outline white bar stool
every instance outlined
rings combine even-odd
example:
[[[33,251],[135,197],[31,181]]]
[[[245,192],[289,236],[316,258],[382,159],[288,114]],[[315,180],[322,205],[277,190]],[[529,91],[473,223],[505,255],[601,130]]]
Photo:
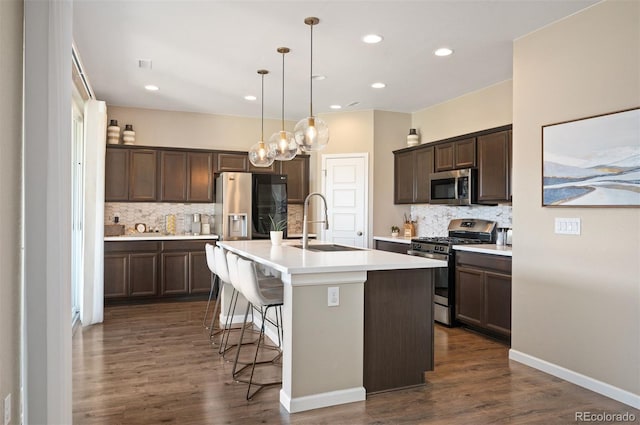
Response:
[[[257,361],[264,335],[268,311],[272,307],[276,307],[276,323],[278,335],[278,344],[281,345],[282,336],[281,335],[281,321],[282,313],[277,314],[283,304],[283,286],[281,280],[276,278],[268,279],[272,287],[267,288],[261,287],[261,283],[267,283],[266,279],[259,281],[254,262],[237,257],[237,262],[238,276],[242,285],[242,292],[248,302],[255,307],[259,307],[261,311],[261,325],[260,334],[257,341],[253,362],[251,364],[251,373],[249,379],[245,380],[236,378],[237,381],[249,384],[246,397],[249,400],[264,387],[281,384],[282,380],[267,382],[254,382],[253,380],[255,369],[257,364],[274,363],[282,356],[280,350],[274,358],[268,361],[262,362]],[[234,364],[234,372],[240,353],[240,347],[236,353],[236,358]],[[279,287],[273,286],[276,279],[281,282]],[[250,306],[248,307],[245,316],[245,324],[247,321]],[[243,325],[240,341],[241,345],[245,328]],[[251,393],[251,386],[258,386],[258,389]]]
[[[211,330],[210,336],[214,333],[213,329],[214,329],[215,318],[219,309],[220,301],[220,289],[219,280],[216,271],[215,264],[214,245],[206,242],[205,249],[207,265],[211,273],[211,288],[203,319],[203,327]],[[216,299],[210,324],[207,327],[207,319],[211,301],[214,294]]]

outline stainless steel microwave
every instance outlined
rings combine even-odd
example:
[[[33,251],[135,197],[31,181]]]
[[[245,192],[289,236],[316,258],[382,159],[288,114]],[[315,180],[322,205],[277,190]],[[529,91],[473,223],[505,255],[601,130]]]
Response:
[[[430,204],[459,205],[470,205],[475,203],[476,180],[475,182],[476,169],[464,169],[440,172],[430,174],[429,178],[430,200]]]

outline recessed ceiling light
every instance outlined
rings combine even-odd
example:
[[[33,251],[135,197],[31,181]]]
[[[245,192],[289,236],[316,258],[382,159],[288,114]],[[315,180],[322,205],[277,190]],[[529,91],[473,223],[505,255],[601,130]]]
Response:
[[[378,89],[381,88],[385,88],[386,86],[386,84],[381,82],[376,82],[370,85],[372,86],[370,87]]]
[[[443,57],[444,56],[448,56],[452,54],[453,52],[453,50],[449,48],[445,47],[443,47],[434,51],[434,54],[437,56]]]
[[[144,88],[149,91],[158,91],[159,89],[159,87],[155,85],[145,85]]]
[[[248,95],[243,98],[246,100],[250,101],[254,101],[258,98],[257,97],[252,95]]]
[[[326,76],[322,75],[313,75],[312,78],[314,80],[322,80],[326,79]]]
[[[338,110],[336,109],[341,109],[342,107],[341,105],[333,104],[335,105],[330,105],[330,108],[333,109]]]
[[[363,42],[367,43],[368,44],[375,44],[381,42],[383,39],[383,37],[379,35],[375,34],[368,34],[362,38]]]

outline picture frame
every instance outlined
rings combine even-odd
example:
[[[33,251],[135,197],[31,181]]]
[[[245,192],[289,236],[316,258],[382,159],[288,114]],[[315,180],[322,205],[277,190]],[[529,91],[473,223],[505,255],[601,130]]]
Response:
[[[542,126],[542,207],[640,207],[640,107],[634,108],[566,121]]]

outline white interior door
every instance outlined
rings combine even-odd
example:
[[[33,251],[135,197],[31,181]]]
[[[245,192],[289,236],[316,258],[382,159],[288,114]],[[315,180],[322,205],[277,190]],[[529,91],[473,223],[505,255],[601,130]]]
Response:
[[[367,197],[368,175],[368,153],[358,153],[357,154],[323,155],[322,160],[324,193],[328,203],[329,229],[324,231],[322,239],[336,243],[359,247],[366,247],[368,238],[367,232],[368,226],[368,201]]]

